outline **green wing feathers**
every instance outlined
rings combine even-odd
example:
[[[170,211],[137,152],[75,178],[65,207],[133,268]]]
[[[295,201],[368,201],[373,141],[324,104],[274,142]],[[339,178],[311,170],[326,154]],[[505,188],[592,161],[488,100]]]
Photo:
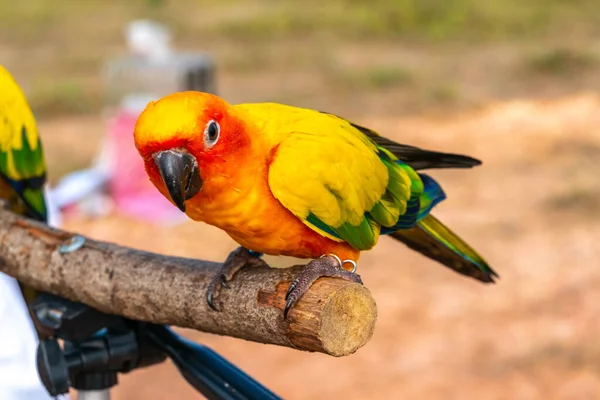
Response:
[[[9,200],[13,210],[39,220],[46,221],[47,213],[43,190],[46,176],[46,169],[43,151],[34,116],[22,91],[11,75],[4,67],[0,66],[0,196]]]
[[[415,189],[412,184],[413,182],[410,176],[396,164],[394,160],[384,151],[380,149],[380,159],[386,167],[388,177],[388,181],[385,193],[383,195],[368,214],[374,221],[385,227],[391,227],[395,225],[400,217],[406,212],[408,200],[411,198],[411,191]]]
[[[390,193],[386,192],[379,201],[369,212],[370,217],[379,224],[384,227],[391,227],[395,225],[403,212],[397,203],[395,199]]]

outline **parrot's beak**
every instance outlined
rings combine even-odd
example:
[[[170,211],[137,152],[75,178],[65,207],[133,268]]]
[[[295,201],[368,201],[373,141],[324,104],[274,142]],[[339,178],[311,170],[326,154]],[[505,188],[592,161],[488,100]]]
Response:
[[[187,211],[185,201],[190,199],[198,193],[202,186],[202,181],[199,172],[197,161],[194,156],[182,150],[168,150],[155,153],[153,157],[165,185],[173,202],[183,212]]]

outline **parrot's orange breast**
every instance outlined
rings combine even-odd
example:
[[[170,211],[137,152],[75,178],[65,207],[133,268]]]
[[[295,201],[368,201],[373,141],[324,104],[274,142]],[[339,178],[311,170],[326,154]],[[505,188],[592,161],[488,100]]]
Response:
[[[324,254],[334,253],[342,259],[358,260],[359,252],[344,242],[338,242],[323,236],[311,229],[282,205],[272,194],[269,188],[267,178],[268,166],[259,161],[254,162],[245,162],[243,168],[228,168],[219,174],[211,173],[209,179],[205,181],[202,190],[192,199],[187,202],[187,214],[190,218],[204,222],[222,229],[239,244],[253,251],[273,255],[278,255],[302,258],[317,258]]]

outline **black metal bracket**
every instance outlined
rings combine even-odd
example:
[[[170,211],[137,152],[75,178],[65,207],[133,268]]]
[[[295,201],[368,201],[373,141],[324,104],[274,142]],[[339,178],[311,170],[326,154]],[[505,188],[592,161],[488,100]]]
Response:
[[[37,352],[37,368],[42,382],[50,394],[54,396],[67,393],[71,387],[77,390],[102,390],[109,389],[118,383],[118,374],[160,363],[170,357],[188,383],[210,400],[281,399],[213,350],[180,337],[167,326],[148,323],[102,313],[81,303],[76,303],[48,293],[42,293],[29,306],[37,323],[49,331],[48,337],[40,340]],[[65,343],[62,349],[57,340],[61,340]]]

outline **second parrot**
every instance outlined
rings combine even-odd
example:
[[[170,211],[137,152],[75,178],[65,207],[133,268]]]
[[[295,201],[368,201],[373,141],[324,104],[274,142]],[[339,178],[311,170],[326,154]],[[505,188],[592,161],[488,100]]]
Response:
[[[46,168],[42,146],[38,133],[36,121],[29,105],[21,89],[10,73],[0,64],[0,198],[7,200],[12,211],[46,223],[47,213],[44,192],[44,186],[46,179]],[[22,291],[27,304],[38,294],[31,288],[21,285]]]

